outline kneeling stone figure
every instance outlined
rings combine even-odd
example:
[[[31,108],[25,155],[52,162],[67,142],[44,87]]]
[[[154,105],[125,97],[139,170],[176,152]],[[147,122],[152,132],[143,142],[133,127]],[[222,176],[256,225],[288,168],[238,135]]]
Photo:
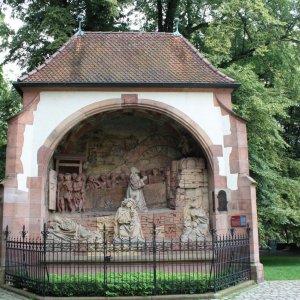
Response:
[[[139,217],[136,208],[136,203],[134,199],[129,198],[125,198],[122,202],[121,207],[118,208],[115,218],[114,237],[115,242],[125,241],[129,241],[129,238],[133,242],[144,241],[144,237],[142,231]]]

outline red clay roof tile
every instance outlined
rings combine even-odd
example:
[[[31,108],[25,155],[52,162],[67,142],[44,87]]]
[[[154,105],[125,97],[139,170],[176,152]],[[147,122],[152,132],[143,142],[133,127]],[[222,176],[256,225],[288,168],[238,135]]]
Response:
[[[158,85],[173,84],[189,85],[193,84],[224,85],[233,85],[237,84],[234,80],[221,73],[206,60],[201,55],[185,38],[168,33],[122,33],[86,32],[80,36],[75,35],[62,47],[43,65],[19,79],[19,83],[40,83],[57,84],[61,83],[84,84],[141,84],[154,84]]]

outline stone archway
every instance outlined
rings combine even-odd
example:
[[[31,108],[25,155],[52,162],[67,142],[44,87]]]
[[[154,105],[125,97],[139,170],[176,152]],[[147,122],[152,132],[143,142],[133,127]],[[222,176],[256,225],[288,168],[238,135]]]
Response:
[[[214,165],[213,144],[211,140],[204,130],[193,120],[181,111],[164,103],[148,99],[139,99],[137,103],[124,104],[121,99],[111,99],[91,104],[81,109],[75,113],[69,116],[60,124],[56,127],[48,137],[38,151],[37,161],[39,166],[38,176],[43,176],[45,171],[44,167],[50,159],[59,142],[68,131],[71,128],[81,121],[99,113],[127,108],[138,109],[143,109],[158,112],[171,118],[189,131],[202,147],[209,163],[209,166],[212,170]]]
[[[139,103],[124,104],[120,99],[111,99],[87,106],[65,119],[50,135],[40,149],[38,154],[39,174],[43,181],[43,186],[46,186],[47,171],[49,162],[56,148],[69,129],[72,128],[81,122],[100,114],[124,111],[129,109],[135,111],[141,111],[160,114],[185,129],[201,147],[209,169],[212,170],[213,158],[211,150],[212,143],[206,133],[192,120],[187,116],[178,110],[165,104],[156,101],[145,99],[139,99]],[[184,194],[184,186],[181,186],[181,195],[176,196],[181,199],[181,204],[177,206],[180,208],[179,211],[173,212],[173,216],[175,216],[176,222],[180,221],[183,227],[183,214],[184,202],[182,198]],[[47,219],[47,213],[43,214],[42,211],[42,217]],[[157,216],[152,214],[150,218],[154,220]],[[168,216],[159,215],[160,218],[167,218]],[[210,176],[212,182],[214,176]],[[149,219],[149,215],[144,217]],[[198,189],[196,193],[200,193]]]

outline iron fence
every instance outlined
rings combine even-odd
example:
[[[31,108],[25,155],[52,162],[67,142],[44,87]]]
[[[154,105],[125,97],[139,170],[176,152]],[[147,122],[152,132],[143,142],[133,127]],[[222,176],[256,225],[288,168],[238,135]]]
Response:
[[[18,288],[24,288],[39,295],[50,296],[117,296],[183,294],[196,294],[221,290],[222,289],[250,279],[249,228],[242,234],[236,234],[232,229],[228,235],[218,236],[215,230],[211,230],[211,238],[203,241],[195,241],[191,242],[157,240],[156,230],[154,224],[152,240],[148,241],[141,241],[111,242],[106,240],[106,233],[104,228],[102,242],[52,240],[47,237],[47,231],[45,226],[40,239],[33,239],[27,238],[27,233],[24,226],[20,237],[11,237],[7,227],[5,232],[6,240],[6,256],[5,279],[7,284],[11,284]]]

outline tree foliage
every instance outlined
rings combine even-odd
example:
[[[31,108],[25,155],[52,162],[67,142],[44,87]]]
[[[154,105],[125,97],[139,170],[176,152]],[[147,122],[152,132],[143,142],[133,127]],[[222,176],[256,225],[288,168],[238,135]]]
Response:
[[[83,29],[87,31],[102,31],[115,30],[125,26],[122,22],[122,16],[119,11],[121,3],[125,4],[125,0],[43,0],[4,0],[4,3],[12,7],[14,16],[24,21],[24,25],[13,35],[11,40],[2,45],[10,50],[6,60],[9,61],[17,61],[23,68],[32,69],[45,60],[48,56],[52,54],[77,31],[78,26],[77,17],[80,13],[85,16],[83,25]]]
[[[5,173],[5,159],[6,155],[7,133],[7,120],[14,115],[20,111],[21,107],[20,97],[14,89],[13,91],[3,77],[2,70],[0,70],[0,180],[4,179]]]
[[[300,241],[299,231],[300,227],[300,182],[299,155],[295,151],[299,145],[299,140],[295,139],[298,132],[297,114],[300,94],[298,85],[300,73],[299,65],[300,35],[299,29],[300,21],[300,2],[285,0],[278,0],[268,1],[260,0],[247,2],[237,0],[225,1],[219,6],[214,18],[206,32],[204,48],[208,57],[226,73],[235,78],[241,83],[241,88],[234,93],[234,102],[235,110],[248,121],[249,154],[251,175],[255,178],[258,184],[258,203],[261,240],[271,238],[281,241]]]
[[[8,83],[7,83],[3,77],[2,66],[0,66],[0,180],[4,179],[5,173],[5,160],[6,154],[7,132],[7,120],[14,115],[19,111],[21,107],[20,102],[20,97],[15,90],[12,90]],[[8,41],[9,37],[12,32],[4,21],[4,14],[0,13],[0,38],[2,42]]]
[[[77,15],[82,12],[85,16],[84,30],[122,30],[127,28],[124,12],[131,5],[127,18],[135,11],[142,20],[142,28],[147,31],[174,31],[174,17],[178,16],[180,20],[180,32],[187,38],[210,60],[225,73],[236,79],[242,86],[233,94],[234,110],[248,121],[249,156],[251,174],[258,184],[259,229],[262,242],[268,238],[300,242],[300,160],[300,107],[299,103],[300,87],[299,83],[300,75],[300,2],[296,0],[258,0],[254,1],[234,0],[144,0],[127,1],[107,0],[5,0],[14,10],[16,16],[24,20],[24,26],[9,39],[4,39],[4,45],[10,49],[8,60],[15,60],[30,70],[51,54],[75,32]]]

